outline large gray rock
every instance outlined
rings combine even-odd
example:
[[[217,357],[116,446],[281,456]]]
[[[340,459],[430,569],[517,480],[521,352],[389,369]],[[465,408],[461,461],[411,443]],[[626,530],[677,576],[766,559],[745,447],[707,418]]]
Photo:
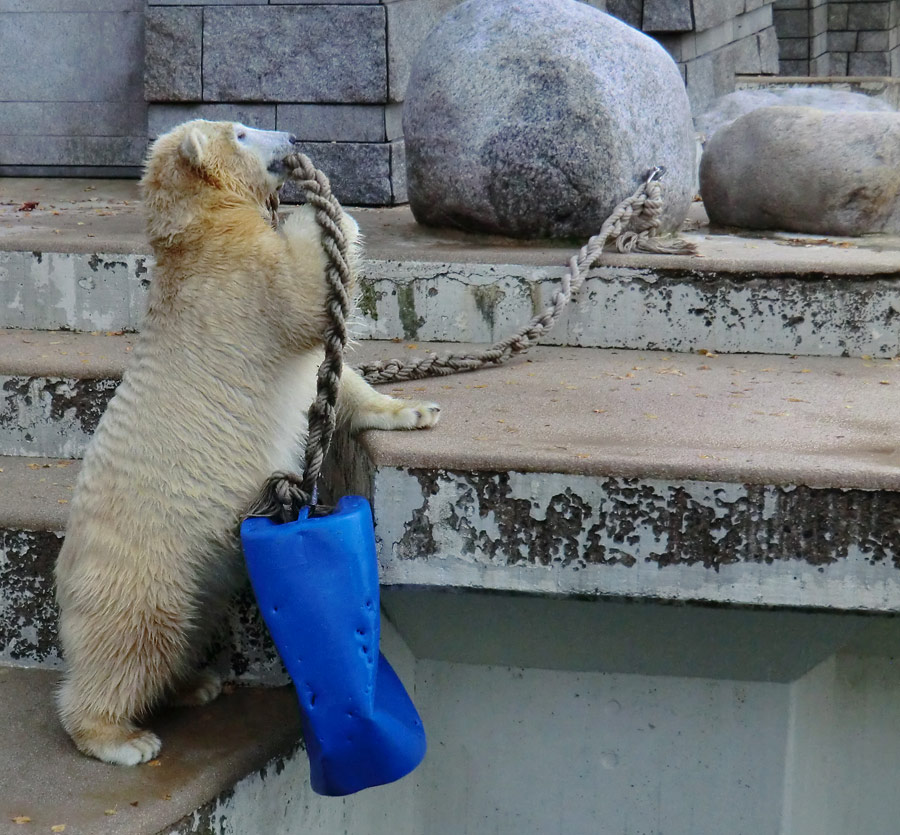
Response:
[[[615,205],[634,190],[649,168],[665,165],[663,230],[679,228],[690,204],[695,147],[689,105],[679,72],[669,55],[653,40],[608,15],[575,0],[470,0],[450,12],[429,36],[414,61],[404,111],[409,199],[418,222],[523,237],[587,236],[596,233]]]
[[[900,233],[900,112],[838,113],[803,107],[768,107],[752,111],[716,133],[706,147],[700,166],[700,190],[711,221],[716,224],[756,229],[778,229],[819,234],[852,236],[879,232]]]
[[[742,115],[763,107],[778,106],[811,107],[834,112],[893,112],[894,108],[883,100],[859,93],[832,89],[819,85],[803,87],[786,87],[779,89],[763,89],[739,90],[720,97],[713,101],[704,113],[696,117],[695,124],[701,139],[705,144],[720,129],[730,124]]]

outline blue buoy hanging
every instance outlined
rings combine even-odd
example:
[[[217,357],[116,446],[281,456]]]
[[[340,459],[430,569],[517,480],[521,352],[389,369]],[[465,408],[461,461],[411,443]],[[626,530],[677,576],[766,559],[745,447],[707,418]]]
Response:
[[[424,757],[426,745],[423,723],[401,682],[380,650],[380,599],[373,519],[368,501],[358,496],[343,497],[334,509],[317,506],[317,480],[335,427],[335,409],[347,336],[344,322],[348,312],[350,275],[346,242],[341,231],[342,209],[331,193],[327,178],[303,155],[290,155],[284,161],[315,211],[324,239],[329,322],[323,335],[325,354],[317,375],[317,395],[308,413],[308,433],[303,476],[277,472],[271,476],[241,525],[241,538],[248,571],[261,612],[298,693],[313,789],[321,795],[342,796],[399,779],[414,769]]]
[[[301,509],[297,522],[277,524],[268,518],[248,518],[240,527],[246,563],[259,607],[297,691],[310,766],[312,787],[318,794],[338,796],[394,781],[411,772],[424,758],[426,743],[423,724],[408,694],[386,658],[379,652],[380,622],[378,573],[371,508],[363,497],[349,496],[340,499],[336,509],[326,516],[311,516],[309,507]]]

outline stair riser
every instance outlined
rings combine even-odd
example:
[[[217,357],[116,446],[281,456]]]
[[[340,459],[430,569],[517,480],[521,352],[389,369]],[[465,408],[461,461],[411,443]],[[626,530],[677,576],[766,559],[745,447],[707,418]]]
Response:
[[[890,357],[900,354],[900,275],[872,280],[866,276],[772,275],[651,270],[604,266],[588,281],[575,302],[545,341],[556,345],[689,351],[701,348],[721,352]],[[363,263],[359,310],[355,331],[358,337],[415,341],[488,342],[503,337],[549,302],[564,271],[560,268],[532,268],[515,265],[371,261]],[[132,331],[138,329],[145,306],[152,257],[143,255],[0,252],[0,327],[92,331]]]
[[[136,330],[143,316],[153,259],[149,255],[96,253],[91,254],[39,252],[0,251],[0,327],[46,330],[111,331]]]
[[[63,666],[59,650],[53,571],[64,536],[59,532],[4,529],[0,532],[0,663],[56,669]],[[212,665],[230,678],[249,684],[281,685],[288,681],[266,629],[260,618],[251,594],[248,590],[240,596],[226,615],[228,637],[217,642],[212,650]]]
[[[50,377],[0,376],[0,454],[34,456],[52,458],[76,458],[81,457],[119,381],[111,378],[85,379]]]
[[[896,612],[900,607],[900,561],[896,521],[900,512],[900,494],[887,490],[849,490],[635,478],[610,478],[544,473],[482,473],[379,468],[374,475],[374,506],[378,508],[375,529],[381,543],[382,582],[388,585],[471,589],[593,598],[599,596],[727,605],[802,608],[837,611]]]

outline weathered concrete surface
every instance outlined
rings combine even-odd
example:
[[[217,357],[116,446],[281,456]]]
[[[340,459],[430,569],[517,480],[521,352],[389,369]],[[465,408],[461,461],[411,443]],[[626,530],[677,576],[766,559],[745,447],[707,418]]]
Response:
[[[540,348],[502,368],[385,387],[394,395],[436,400],[442,407],[442,423],[427,433],[366,433],[364,441],[375,467],[430,471],[535,472],[623,479],[641,478],[890,491],[900,489],[900,417],[896,409],[900,364],[892,361],[799,357],[671,355],[646,352]]]
[[[900,362],[866,359],[688,354],[541,347],[503,368],[385,387],[400,396],[435,399],[445,410],[440,426],[427,433],[379,433],[366,436],[375,465],[427,469],[554,472],[587,475],[721,481],[725,482],[891,490],[900,488],[900,418],[896,409]],[[49,378],[106,380],[110,385],[121,376],[132,337],[28,332],[0,330],[0,376],[35,381],[34,389],[52,389]],[[19,415],[36,413],[42,422],[89,426],[97,412],[92,399],[72,403],[66,387],[31,412],[25,411],[24,397],[12,397],[16,410],[0,397],[0,427]],[[478,346],[362,341],[346,357],[351,366],[379,358],[424,356],[427,352],[470,351]],[[39,426],[23,425],[20,431],[36,433]]]
[[[52,702],[56,673],[0,667],[0,751],[7,766],[0,774],[0,834],[19,835],[26,829],[48,833],[51,826],[64,825],[67,835],[156,835],[198,808],[252,772],[257,772],[277,757],[269,767],[278,773],[293,754],[305,761],[305,754],[299,750],[299,714],[293,689],[239,689],[206,707],[167,711],[152,722],[165,743],[157,766],[113,767],[80,755],[59,727]],[[11,821],[19,815],[31,818],[27,828]]]
[[[813,236],[742,237],[710,234],[701,206],[695,204],[687,235],[699,245],[701,257],[604,255],[604,264],[592,272],[579,298],[547,339],[548,343],[593,347],[837,355],[893,357],[900,352],[900,238],[829,239]],[[0,184],[0,327],[135,330],[143,314],[151,264],[133,184],[116,183],[99,204],[90,201],[98,186],[69,181],[16,180]],[[424,230],[404,209],[353,210],[366,236],[368,257],[362,268],[358,336],[414,340],[489,341],[504,336],[550,299],[572,247],[525,245],[500,238]],[[40,203],[32,212],[17,211],[27,198]]]
[[[606,597],[864,612],[896,612],[900,607],[900,571],[896,525],[900,512],[898,493],[753,486],[727,483],[608,478],[540,473],[411,470],[378,468],[372,488],[383,584],[499,591],[570,597]]]

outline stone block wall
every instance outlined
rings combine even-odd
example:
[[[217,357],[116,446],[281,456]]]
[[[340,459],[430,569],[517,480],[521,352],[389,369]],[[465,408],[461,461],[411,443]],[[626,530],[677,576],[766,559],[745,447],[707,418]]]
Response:
[[[900,76],[900,0],[777,0],[775,4],[775,22],[780,48],[780,74],[795,76]]]
[[[681,69],[694,113],[701,112],[711,100],[734,90],[736,76],[744,74],[761,75],[778,73],[778,45],[773,20],[773,0],[644,0],[641,28],[660,42],[671,54]]]
[[[0,176],[59,174],[98,176],[119,173],[136,174],[146,147],[146,114],[141,73],[143,61],[144,0],[0,0]]]
[[[149,103],[148,133],[152,137],[183,120],[195,117],[238,120],[255,127],[290,131],[304,141],[302,148],[331,178],[337,197],[354,205],[392,205],[406,201],[404,150],[400,116],[411,59],[434,24],[457,0],[338,0],[327,3],[285,2],[279,4],[241,0],[189,4],[183,0],[150,0],[146,17],[145,95]]]

